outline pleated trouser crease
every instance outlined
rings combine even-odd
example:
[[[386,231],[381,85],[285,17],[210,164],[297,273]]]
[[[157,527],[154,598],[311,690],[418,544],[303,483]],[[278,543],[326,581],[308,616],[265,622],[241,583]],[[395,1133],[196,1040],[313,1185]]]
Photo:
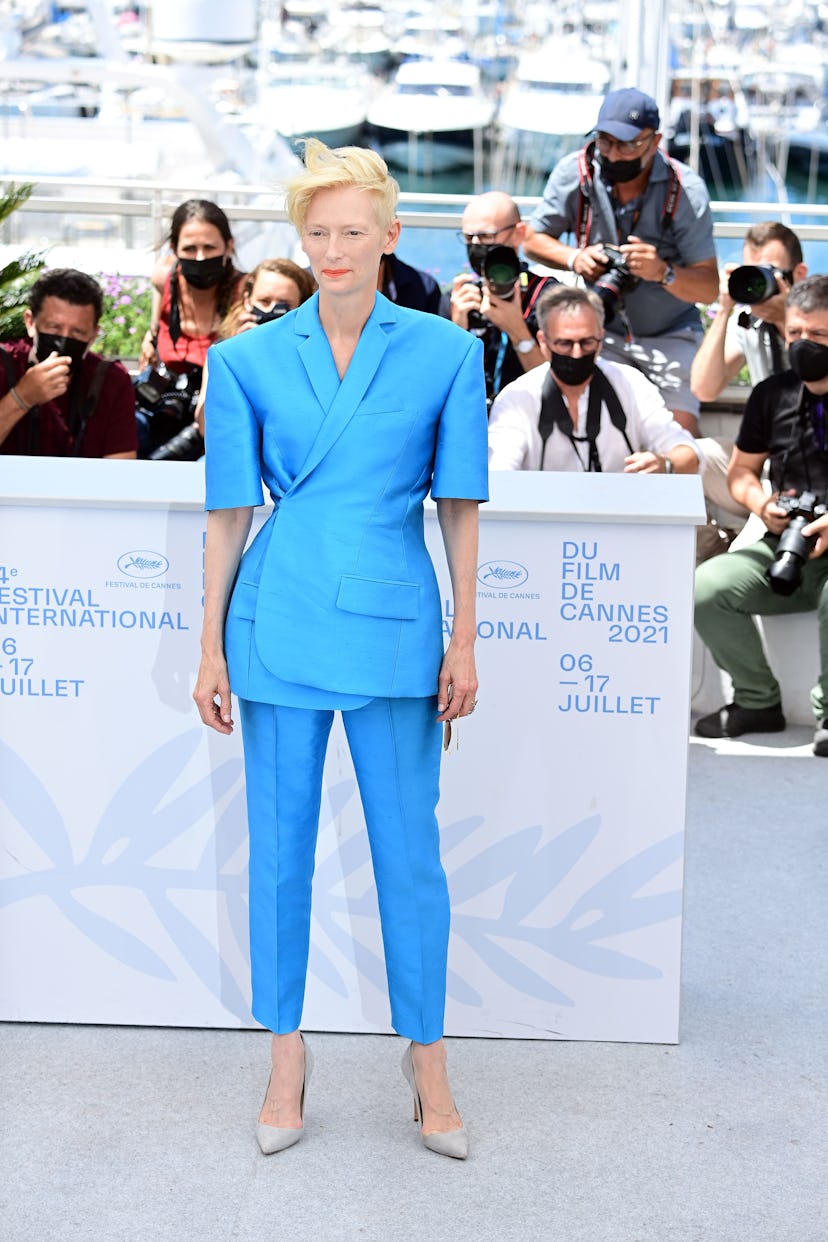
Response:
[[[441,859],[435,810],[439,794],[441,727],[436,722],[436,698],[376,699],[342,714],[363,805],[377,889],[393,1028],[406,1038],[429,1044],[443,1035],[450,901]],[[250,925],[253,1016],[275,1033],[288,1033],[301,1025],[309,947],[312,881],[325,756],[334,711],[289,707],[239,700],[244,745],[250,846]]]

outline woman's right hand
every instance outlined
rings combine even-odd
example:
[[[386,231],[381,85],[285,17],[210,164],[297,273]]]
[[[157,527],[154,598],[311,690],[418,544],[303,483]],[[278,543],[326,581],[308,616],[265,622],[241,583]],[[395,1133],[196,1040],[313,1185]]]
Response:
[[[193,696],[203,723],[223,734],[228,735],[233,732],[234,724],[232,717],[232,699],[227,666],[223,654],[213,654],[203,653]]]

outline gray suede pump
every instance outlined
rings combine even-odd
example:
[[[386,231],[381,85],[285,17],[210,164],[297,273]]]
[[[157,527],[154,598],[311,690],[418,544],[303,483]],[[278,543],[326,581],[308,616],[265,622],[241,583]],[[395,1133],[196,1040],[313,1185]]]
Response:
[[[444,1132],[437,1132],[426,1135],[421,1133],[423,1145],[438,1154],[458,1159],[466,1159],[468,1154],[468,1136],[465,1126],[461,1125],[460,1129]],[[410,1043],[403,1055],[401,1065],[402,1072],[411,1087],[414,1103],[414,1120],[422,1123],[422,1106],[414,1072],[412,1047]]]
[[[298,1142],[302,1138],[304,1131],[304,1125],[298,1128],[287,1128],[270,1126],[258,1121],[256,1131],[258,1143],[262,1152],[267,1155],[282,1151]],[[307,1086],[313,1068],[313,1059],[311,1050],[301,1035],[304,1051],[304,1073],[300,1104],[300,1116],[304,1122],[304,1108]],[[270,1084],[269,1078],[268,1089]]]

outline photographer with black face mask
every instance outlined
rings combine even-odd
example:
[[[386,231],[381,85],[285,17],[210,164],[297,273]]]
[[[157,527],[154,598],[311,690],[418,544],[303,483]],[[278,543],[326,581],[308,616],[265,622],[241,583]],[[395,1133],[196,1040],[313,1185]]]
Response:
[[[94,279],[76,269],[54,269],[41,275],[32,287],[24,319],[28,336],[0,346],[0,453],[33,456],[69,456],[135,458],[137,445],[134,395],[130,376],[120,363],[105,360],[91,351],[102,310],[102,291]]]
[[[168,240],[171,252],[159,261],[152,278],[155,289],[152,324],[144,339],[140,361],[142,369],[137,378],[139,457],[153,457],[192,423],[201,384],[201,375],[208,349],[219,337],[221,324],[231,307],[240,299],[242,275],[233,265],[234,241],[226,214],[211,200],[192,199],[180,204],[173,215]]]
[[[240,286],[243,274],[233,265],[234,241],[227,215],[211,200],[189,199],[178,206],[173,215],[167,241],[170,250],[158,262],[152,276],[155,293],[151,326],[143,342],[140,363],[142,368],[162,362],[170,371],[181,372],[190,367],[203,367],[208,347],[217,340],[222,320],[241,296]]]
[[[484,367],[489,405],[505,385],[544,362],[537,340],[536,302],[543,289],[559,282],[530,272],[518,253],[526,230],[515,201],[503,192],[493,191],[472,198],[464,212],[459,236],[466,248],[471,273],[467,271],[455,276],[450,295],[444,295],[439,312],[464,329],[475,332],[484,342]]]
[[[696,722],[696,733],[705,737],[739,736],[744,733],[782,731],[785,727],[779,686],[769,666],[754,617],[817,610],[822,661],[819,679],[810,696],[817,723],[813,753],[828,758],[828,555],[828,522],[824,513],[828,495],[828,276],[813,276],[795,285],[787,298],[785,331],[790,369],[764,380],[750,393],[728,471],[729,488],[737,500],[762,519],[768,531],[760,542],[705,562],[696,571],[696,628],[720,667],[733,678],[734,702]],[[769,460],[772,494],[762,487],[762,472]]]
[[[702,179],[687,166],[670,159],[660,150],[659,112],[655,99],[636,88],[625,88],[609,92],[600,108],[592,138],[583,150],[566,155],[551,172],[540,204],[530,219],[523,248],[530,258],[554,268],[568,269],[594,287],[605,302],[608,323],[603,357],[636,367],[660,388],[665,403],[679,423],[697,436],[699,403],[690,389],[690,365],[703,335],[697,304],[711,302],[719,285],[708,193]],[[568,234],[571,244],[559,240]]]

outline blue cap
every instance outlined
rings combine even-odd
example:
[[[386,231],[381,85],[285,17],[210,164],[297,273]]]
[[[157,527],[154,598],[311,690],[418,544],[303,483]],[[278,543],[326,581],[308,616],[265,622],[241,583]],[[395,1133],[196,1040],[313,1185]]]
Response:
[[[650,128],[657,132],[660,121],[658,107],[655,100],[650,96],[636,88],[629,87],[612,91],[604,98],[595,127],[597,131],[604,132],[621,141],[633,141],[638,137],[641,131]]]

